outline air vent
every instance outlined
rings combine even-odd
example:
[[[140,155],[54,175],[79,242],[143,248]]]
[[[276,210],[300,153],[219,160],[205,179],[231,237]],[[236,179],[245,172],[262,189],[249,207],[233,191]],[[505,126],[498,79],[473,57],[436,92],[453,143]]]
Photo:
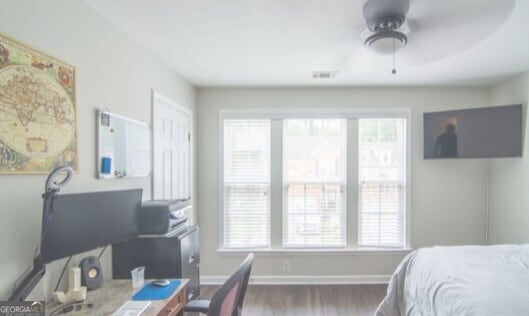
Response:
[[[312,71],[312,78],[315,79],[328,79],[333,78],[337,75],[338,71]]]

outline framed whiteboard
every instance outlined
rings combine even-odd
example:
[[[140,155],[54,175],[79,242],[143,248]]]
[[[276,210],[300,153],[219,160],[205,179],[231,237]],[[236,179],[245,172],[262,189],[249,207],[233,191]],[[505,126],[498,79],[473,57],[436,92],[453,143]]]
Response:
[[[107,179],[138,177],[148,177],[151,173],[151,131],[147,123],[128,118],[117,114],[101,110],[97,110],[98,152],[97,162],[98,168],[98,178]]]

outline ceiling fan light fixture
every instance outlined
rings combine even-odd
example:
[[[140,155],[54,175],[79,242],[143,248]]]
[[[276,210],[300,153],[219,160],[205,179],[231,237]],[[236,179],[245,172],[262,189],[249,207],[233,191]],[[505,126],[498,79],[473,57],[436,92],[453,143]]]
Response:
[[[407,42],[407,36],[403,33],[398,31],[390,30],[385,30],[373,34],[366,38],[364,42],[365,46],[380,54],[388,55],[393,53],[397,51],[406,46]]]

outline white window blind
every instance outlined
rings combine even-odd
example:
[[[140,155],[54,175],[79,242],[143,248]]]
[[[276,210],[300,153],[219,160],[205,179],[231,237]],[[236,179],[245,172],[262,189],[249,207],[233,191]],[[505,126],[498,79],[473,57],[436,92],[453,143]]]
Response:
[[[359,244],[363,246],[403,247],[405,241],[404,230],[405,226],[406,178],[406,120],[399,118],[386,118],[382,119],[359,119]]]
[[[224,183],[223,236],[225,248],[257,248],[270,246],[270,135],[270,120],[224,120],[224,152],[223,167]]]
[[[345,170],[346,144],[346,119],[290,119],[283,121],[284,130],[283,155],[284,159],[283,164],[286,204],[283,213],[283,246],[288,247],[338,247],[345,246],[346,225],[345,208],[345,184],[346,174]]]

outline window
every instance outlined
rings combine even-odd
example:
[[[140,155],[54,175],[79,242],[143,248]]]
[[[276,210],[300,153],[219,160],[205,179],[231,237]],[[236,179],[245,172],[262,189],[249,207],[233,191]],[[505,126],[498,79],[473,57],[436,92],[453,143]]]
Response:
[[[270,246],[270,120],[224,120],[224,150],[223,169],[224,181],[223,185],[224,197],[224,237],[224,248],[239,248],[244,247],[257,248]]]
[[[404,246],[404,221],[406,176],[405,167],[406,163],[405,128],[406,121],[402,119],[359,119],[359,149],[360,153],[359,176],[359,244],[366,246],[379,246],[400,247]]]
[[[305,249],[311,251],[323,248],[356,249],[360,247],[395,248],[404,248],[408,243],[407,225],[408,149],[408,113],[403,111],[389,114],[385,117],[381,111],[363,114],[332,112],[330,118],[311,112],[307,118],[295,118],[287,111],[266,114],[259,112],[235,112],[230,110],[221,115],[223,141],[222,190],[222,249]]]
[[[285,193],[286,201],[283,213],[283,246],[288,247],[314,247],[345,246],[345,210],[344,195],[345,181],[346,121],[341,119],[309,119],[305,120],[293,119],[283,121],[284,131],[284,141],[283,146],[284,158],[283,165],[285,184]]]

